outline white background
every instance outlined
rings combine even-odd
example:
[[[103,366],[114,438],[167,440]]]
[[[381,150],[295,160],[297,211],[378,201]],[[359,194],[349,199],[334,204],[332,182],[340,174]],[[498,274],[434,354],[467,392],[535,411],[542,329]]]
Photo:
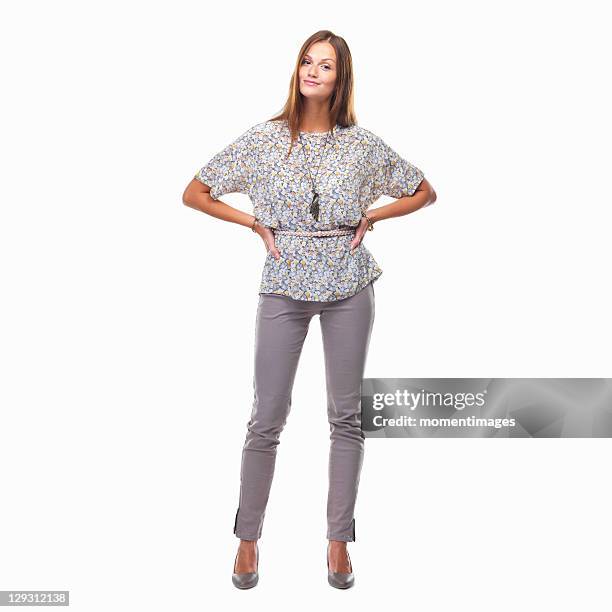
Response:
[[[355,609],[474,610],[609,609],[610,511],[610,440],[367,440],[356,515],[357,542],[348,544],[356,576],[355,588],[343,593],[327,586],[325,556],[328,430],[319,319],[313,318],[298,370],[291,414],[279,448],[277,467],[260,546],[260,585],[246,595],[232,587],[231,573],[238,542],[232,532],[238,498],[241,451],[252,402],[254,324],[265,246],[248,228],[215,219],[182,205],[181,194],[197,169],[252,125],[268,119],[282,109],[299,46],[314,31],[327,28],[347,39],[354,60],[357,120],[421,169],[438,193],[437,203],[415,214],[380,222],[364,241],[384,271],[376,285],[376,316],[365,377],[610,377],[610,144],[609,35],[603,2],[254,3],[26,2],[5,5],[0,16],[3,75],[0,252],[2,257],[0,589],[69,589],[75,610],[181,610],[222,609],[279,610],[346,603]],[[222,200],[251,213],[248,197],[233,193]]]

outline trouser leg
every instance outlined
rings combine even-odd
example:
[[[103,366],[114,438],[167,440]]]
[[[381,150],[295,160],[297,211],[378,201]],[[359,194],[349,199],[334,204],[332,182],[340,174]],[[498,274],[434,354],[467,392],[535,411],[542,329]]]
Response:
[[[239,539],[256,540],[261,537],[265,513],[273,477],[280,434],[285,425],[291,406],[291,397],[297,366],[312,315],[312,307],[283,296],[261,294],[256,320],[254,377],[254,400],[242,454],[239,505],[235,518],[234,533]]]
[[[320,319],[325,356],[328,408],[328,416],[330,428],[329,482],[327,513],[328,527],[327,540],[355,541],[355,524],[354,513],[364,452],[364,435],[361,429],[361,387],[374,317],[374,290],[371,282],[362,290],[353,296],[325,306],[321,311]]]

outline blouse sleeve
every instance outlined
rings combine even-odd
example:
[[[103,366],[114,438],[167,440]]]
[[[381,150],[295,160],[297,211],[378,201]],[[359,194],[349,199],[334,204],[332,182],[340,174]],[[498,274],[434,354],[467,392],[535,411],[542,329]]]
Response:
[[[387,144],[381,139],[379,139],[377,150],[377,161],[376,166],[377,170],[375,178],[375,194],[377,199],[381,195],[385,195],[396,198],[413,195],[424,178],[423,172],[418,168],[403,158]]]
[[[257,150],[256,133],[257,126],[253,126],[216,155],[195,173],[194,178],[210,187],[210,195],[215,200],[224,194],[237,192],[249,194],[254,181],[256,166],[256,154]]]

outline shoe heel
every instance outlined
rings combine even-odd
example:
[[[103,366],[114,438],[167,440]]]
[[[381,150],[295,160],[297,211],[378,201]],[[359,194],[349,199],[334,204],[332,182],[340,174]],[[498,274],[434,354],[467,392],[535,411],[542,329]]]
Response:
[[[331,572],[329,565],[329,551],[326,552],[326,557],[328,572],[328,584],[334,588],[343,589],[351,588],[354,584],[355,580],[353,571],[347,573],[339,572]],[[347,555],[351,569],[353,569],[349,554],[347,549]]]
[[[235,587],[242,590],[253,588],[258,584],[259,578],[258,566],[259,564],[259,553],[258,544],[256,544],[256,562],[257,568],[255,572],[241,573],[232,572],[232,581]],[[237,553],[234,564],[234,570],[238,554]]]

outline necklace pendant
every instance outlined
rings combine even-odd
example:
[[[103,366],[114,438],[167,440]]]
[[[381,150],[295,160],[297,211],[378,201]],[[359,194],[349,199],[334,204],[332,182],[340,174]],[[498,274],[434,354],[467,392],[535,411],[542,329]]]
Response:
[[[310,211],[313,217],[317,220],[319,220],[319,197],[318,193],[314,192],[314,194],[310,208]]]

